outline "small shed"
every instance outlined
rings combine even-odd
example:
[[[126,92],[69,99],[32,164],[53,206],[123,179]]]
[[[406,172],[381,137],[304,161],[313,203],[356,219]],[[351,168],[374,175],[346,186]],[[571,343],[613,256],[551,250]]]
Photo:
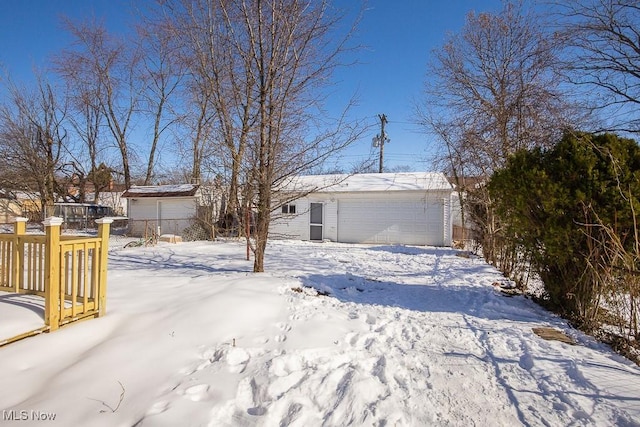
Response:
[[[134,186],[122,194],[122,198],[128,199],[127,208],[129,223],[129,233],[134,236],[143,236],[155,231],[158,235],[167,234],[180,235],[184,229],[193,224],[197,215],[197,199],[199,186],[194,184],[182,184],[178,185]]]
[[[318,241],[325,240],[348,243],[394,244],[450,246],[452,242],[452,231],[451,212],[453,188],[444,174],[431,172],[399,173],[298,176],[285,182],[279,194],[278,206],[273,210],[270,231],[272,237]]]

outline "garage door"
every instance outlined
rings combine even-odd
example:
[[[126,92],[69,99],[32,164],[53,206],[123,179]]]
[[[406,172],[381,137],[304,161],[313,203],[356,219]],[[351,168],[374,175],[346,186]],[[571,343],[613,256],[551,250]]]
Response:
[[[372,243],[426,245],[444,245],[443,207],[442,203],[411,200],[393,200],[383,201],[371,199],[359,199],[357,200],[340,200],[338,209],[338,241],[348,243]]]

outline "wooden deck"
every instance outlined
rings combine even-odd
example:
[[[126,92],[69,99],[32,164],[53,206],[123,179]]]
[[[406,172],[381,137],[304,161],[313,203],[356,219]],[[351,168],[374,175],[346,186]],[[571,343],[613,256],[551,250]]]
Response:
[[[0,346],[43,332],[53,331],[66,324],[82,319],[104,315],[106,307],[106,285],[107,258],[110,218],[98,219],[98,237],[60,235],[61,218],[51,217],[45,220],[45,235],[25,235],[26,218],[17,218],[12,234],[0,234]]]

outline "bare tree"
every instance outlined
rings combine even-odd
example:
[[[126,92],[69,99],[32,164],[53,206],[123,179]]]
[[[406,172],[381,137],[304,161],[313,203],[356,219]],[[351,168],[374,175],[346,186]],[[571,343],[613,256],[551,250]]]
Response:
[[[10,84],[9,89],[9,103],[0,107],[0,162],[2,166],[0,176],[6,189],[36,191],[43,209],[51,208],[56,199],[56,194],[62,192],[57,188],[56,177],[63,163],[64,144],[67,139],[67,133],[63,126],[66,110],[65,105],[59,103],[50,84],[38,76],[36,88],[32,91]]]
[[[174,39],[171,27],[164,21],[155,22],[148,20],[143,20],[143,24],[137,27],[137,32],[140,45],[139,50],[141,54],[140,59],[139,79],[142,86],[141,107],[144,114],[152,118],[153,126],[145,176],[143,185],[150,185],[154,175],[154,167],[157,161],[159,144],[162,136],[167,129],[179,121],[179,115],[172,111],[171,102],[177,93],[184,76],[184,64],[179,60],[178,45]]]
[[[561,17],[559,34],[566,47],[564,64],[569,81],[584,89],[584,94],[588,97],[595,108],[603,113],[601,118],[604,123],[601,130],[623,132],[640,132],[640,30],[640,3],[635,0],[567,0],[554,2],[557,7],[557,16]]]
[[[180,41],[182,57],[189,71],[189,82],[199,119],[194,121],[194,142],[209,139],[209,144],[198,145],[218,157],[217,167],[227,175],[228,190],[225,211],[237,224],[247,217],[254,223],[250,241],[255,254],[254,271],[262,271],[274,192],[285,177],[306,171],[354,140],[359,127],[346,123],[344,116],[328,120],[321,107],[323,96],[322,87],[328,84],[331,71],[340,65],[339,58],[346,49],[345,44],[351,31],[348,27],[343,35],[338,34],[343,16],[326,1],[281,0],[248,2],[240,0],[176,0],[160,2],[160,9],[171,23],[175,39]],[[205,152],[194,145],[194,176]]]
[[[331,38],[335,35],[344,16],[332,9],[328,1],[309,1],[289,0],[257,1],[249,4],[240,1],[231,3],[234,13],[225,8],[227,16],[238,16],[239,20],[235,39],[239,55],[247,60],[245,80],[255,99],[255,125],[252,129],[248,159],[250,168],[246,177],[250,190],[245,191],[246,200],[252,200],[255,211],[255,228],[252,245],[255,272],[264,271],[264,259],[275,195],[284,179],[310,168],[353,141],[358,129],[352,128],[344,132],[345,123],[339,120],[336,127],[315,122],[313,118],[321,98],[318,91],[328,80],[333,70],[340,65],[339,60],[349,34],[332,43]]]
[[[232,222],[238,224],[239,199],[238,199],[241,168],[250,132],[255,121],[255,111],[253,106],[255,102],[254,84],[246,81],[246,77],[251,75],[249,59],[239,50],[246,43],[240,38],[245,36],[239,33],[237,11],[233,2],[210,0],[184,1],[166,2],[165,6],[169,11],[177,37],[181,40],[184,58],[191,75],[190,83],[192,100],[196,101],[198,117],[193,135],[194,175],[200,176],[204,150],[211,152],[216,148],[223,149],[216,153],[222,162],[221,166],[228,171],[228,190],[224,213],[233,218]]]
[[[421,121],[442,138],[446,146],[449,161],[463,162],[471,174],[486,174],[503,165],[508,155],[520,149],[549,144],[556,139],[563,127],[572,124],[565,119],[570,110],[565,93],[560,89],[555,69],[558,51],[551,36],[541,29],[540,17],[525,9],[520,2],[508,2],[499,14],[468,13],[466,24],[460,33],[451,35],[443,47],[433,52],[434,58],[427,83],[425,105],[420,112]]]
[[[133,124],[132,120],[138,108],[141,89],[136,71],[139,59],[138,52],[129,48],[132,44],[109,34],[103,24],[95,21],[77,24],[67,20],[64,25],[74,40],[73,48],[63,51],[55,60],[57,72],[67,81],[68,86],[87,87],[96,104],[119,151],[125,185],[128,189],[132,184],[131,168],[131,151],[129,137]]]
[[[102,149],[99,138],[103,117],[97,101],[98,97],[95,91],[101,90],[80,79],[68,80],[65,95],[69,105],[69,110],[66,118],[72,132],[70,143],[66,144],[66,154],[69,159],[68,166],[72,167],[71,181],[76,180],[78,185],[79,193],[75,198],[76,201],[82,203],[86,202],[86,196],[85,191],[87,182],[92,181],[91,174],[98,168],[99,154]],[[96,201],[99,196],[99,189],[97,185],[94,196]]]
[[[460,33],[450,35],[442,47],[433,52],[433,61],[429,69],[424,102],[418,109],[418,116],[421,123],[442,142],[444,167],[453,175],[460,190],[468,193],[466,212],[484,233],[483,251],[488,260],[496,262],[496,244],[494,239],[497,229],[487,192],[477,185],[477,177],[489,177],[494,170],[503,166],[508,156],[519,149],[549,145],[558,139],[562,130],[572,124],[572,109],[559,85],[554,67],[558,60],[554,39],[542,29],[540,17],[525,9],[521,2],[506,2],[502,11],[496,14],[471,12],[467,17],[466,23]],[[474,178],[470,187],[467,182],[469,177]]]
[[[215,116],[211,101],[211,92],[209,87],[205,84],[197,83],[197,76],[194,83],[187,86],[186,92],[188,96],[186,99],[188,109],[185,113],[182,123],[187,130],[188,150],[190,154],[190,170],[189,181],[193,183],[199,183],[202,181],[205,158],[211,155],[212,140],[214,135],[214,120]]]

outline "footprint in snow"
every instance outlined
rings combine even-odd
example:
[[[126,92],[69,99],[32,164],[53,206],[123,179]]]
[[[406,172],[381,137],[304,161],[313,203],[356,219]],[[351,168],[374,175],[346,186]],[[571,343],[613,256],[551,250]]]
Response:
[[[253,339],[253,342],[256,344],[265,344],[269,342],[269,338],[265,337],[257,337]]]
[[[347,342],[350,346],[354,347],[357,343],[359,338],[359,334],[354,332],[350,332],[346,334],[345,338],[345,342]]]
[[[287,332],[291,330],[291,325],[287,323],[283,322],[280,322],[276,324],[279,329],[285,332]]]
[[[229,371],[232,373],[242,373],[245,369],[250,359],[249,353],[243,349],[239,348],[233,348],[227,352],[226,361],[229,367]]]
[[[370,325],[374,325],[376,322],[376,317],[372,315],[367,313],[364,317],[365,322]]]
[[[267,410],[266,408],[258,406],[258,407],[249,408],[247,411],[248,414],[254,416],[261,416],[265,414],[266,414]]]
[[[214,348],[208,348],[204,350],[203,350],[200,356],[202,360],[208,361],[212,363],[216,362],[220,360],[224,354],[224,352],[222,349]]]
[[[373,345],[376,341],[374,334],[367,333],[362,335],[356,334],[352,337],[349,338],[349,343],[354,347],[358,349],[370,350]]]
[[[272,380],[269,384],[267,388],[267,393],[273,400],[278,400],[290,390],[298,386],[306,378],[307,374],[303,371],[296,371],[284,376],[280,376]]]
[[[386,371],[386,358],[383,354],[375,361],[371,370],[371,374],[378,378],[382,384],[387,384]]]
[[[519,366],[523,369],[529,371],[534,367],[534,363],[533,359],[530,354],[526,353],[520,357],[519,362]]]
[[[255,416],[261,416],[265,414],[267,410],[261,404],[261,391],[254,378],[244,378],[238,385],[235,402],[239,408],[246,408],[246,412],[250,415]]]
[[[146,413],[146,415],[150,416],[159,414],[164,412],[170,407],[169,402],[165,401],[158,401],[152,405]]]
[[[200,384],[198,385],[192,386],[183,391],[183,395],[184,397],[196,402],[201,401],[207,400],[209,396],[208,392],[209,390],[209,385],[205,384]]]

